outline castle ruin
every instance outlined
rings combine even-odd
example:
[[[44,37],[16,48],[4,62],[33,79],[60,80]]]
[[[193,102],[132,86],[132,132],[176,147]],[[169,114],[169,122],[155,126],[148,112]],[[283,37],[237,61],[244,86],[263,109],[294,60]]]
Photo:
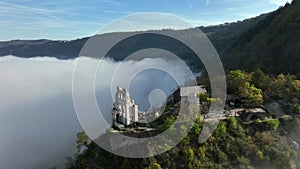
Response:
[[[114,106],[112,110],[112,125],[115,126],[118,124],[122,124],[126,126],[128,126],[134,124],[134,123],[139,121],[138,112],[138,105],[135,104],[134,100],[130,98],[129,92],[124,88],[117,86],[117,93],[116,91]]]

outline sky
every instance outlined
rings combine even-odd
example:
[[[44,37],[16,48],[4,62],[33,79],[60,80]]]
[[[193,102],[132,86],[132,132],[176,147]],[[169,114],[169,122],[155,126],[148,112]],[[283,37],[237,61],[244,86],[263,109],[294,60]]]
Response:
[[[172,14],[184,19],[194,26],[204,26],[221,24],[227,22],[233,22],[260,15],[261,14],[276,10],[280,6],[284,5],[287,2],[291,2],[291,0],[150,0],[130,0],[126,1],[110,0],[91,0],[87,1],[77,0],[55,0],[51,1],[29,0],[2,0],[0,3],[0,41],[19,39],[37,39],[70,40],[94,35],[100,28],[121,17],[137,13],[148,12],[158,12]]]

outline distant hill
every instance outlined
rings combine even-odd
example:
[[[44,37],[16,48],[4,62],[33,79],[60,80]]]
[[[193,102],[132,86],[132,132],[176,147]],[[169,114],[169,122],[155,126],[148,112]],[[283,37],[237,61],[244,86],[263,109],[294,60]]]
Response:
[[[225,23],[220,25],[203,27],[199,27],[208,37],[211,41],[219,53],[222,53],[231,46],[234,41],[238,36],[251,28],[266,18],[269,14],[262,14],[262,15],[255,17],[243,20],[244,21],[239,21],[232,23]]]
[[[82,47],[88,39],[88,37],[86,38],[79,39],[68,41],[56,41],[41,39],[43,40],[16,40],[0,42],[0,56],[11,55],[27,58],[31,57],[42,56],[46,56],[55,57],[59,59],[69,59],[76,58],[79,54]],[[257,17],[240,21],[233,23],[228,23],[216,26],[200,27],[203,32],[206,33],[209,38],[215,46],[216,49],[220,52],[222,52],[229,47],[235,37],[255,25],[266,17],[266,15],[262,15]],[[114,33],[110,34],[100,35],[101,36],[114,36]],[[127,46],[131,46],[135,44],[127,44]],[[123,50],[128,49],[125,46]],[[118,60],[118,57],[113,59]],[[166,45],[165,43],[161,45]]]
[[[286,5],[273,12],[233,23],[227,23],[215,26],[199,27],[208,37],[220,55],[226,70],[241,69],[250,71],[259,68],[270,74],[287,73],[295,74],[300,78],[300,5],[299,0],[295,0],[290,4]],[[17,40],[0,42],[0,56],[13,55],[26,58],[40,56],[46,56],[55,57],[59,59],[72,59],[78,57],[80,50],[88,39],[88,37],[69,41],[35,40]],[[131,46],[130,51],[135,51],[144,47],[143,40],[152,41],[154,42],[155,38],[148,35],[132,41],[127,41],[126,45],[120,45],[117,50],[117,53],[111,53],[106,56],[118,60],[122,60],[128,50],[128,46]],[[194,54],[186,48],[180,47],[176,43],[172,44],[162,42],[156,43],[152,43],[157,46],[164,47],[176,51],[184,56],[183,59],[188,62],[195,65],[199,65],[199,62],[195,62]],[[110,33],[108,34],[96,35],[104,38],[109,38],[121,33]],[[169,30],[180,34],[180,31]],[[130,34],[130,32],[124,32],[123,34]]]
[[[59,59],[69,59],[76,58],[78,55],[83,45],[84,45],[88,38],[82,38],[84,39],[80,39],[69,41],[55,41],[43,39],[41,40],[16,40],[0,42],[0,56],[11,55],[17,56],[20,57],[27,58],[39,56],[46,56],[55,57]]]
[[[228,70],[233,69],[253,70],[259,68],[268,73],[274,74],[283,73],[290,73],[295,74],[300,78],[300,0],[294,0],[291,4],[287,4],[276,11],[270,14],[263,20],[245,32],[240,35],[226,52],[222,55],[223,63]]]

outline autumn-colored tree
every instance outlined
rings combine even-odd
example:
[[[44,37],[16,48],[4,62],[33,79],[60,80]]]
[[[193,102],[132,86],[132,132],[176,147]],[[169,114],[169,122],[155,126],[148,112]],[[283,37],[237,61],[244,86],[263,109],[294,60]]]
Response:
[[[242,100],[244,104],[242,104],[246,107],[260,107],[263,103],[263,99],[262,90],[258,88],[257,88],[252,84],[250,83],[250,79],[249,75],[246,74],[240,70],[232,70],[234,71],[230,71],[228,77],[228,86],[229,90],[239,96]]]
[[[241,85],[238,89],[239,91],[239,95],[242,100],[244,107],[258,107],[262,106],[263,102],[263,99],[262,90],[257,88],[253,85],[252,86],[249,82],[245,82],[245,83]]]
[[[300,97],[300,81],[296,79],[296,76],[288,74],[287,75],[281,74],[280,74],[272,81],[271,82],[270,87],[270,91],[269,92],[271,96],[276,98],[283,99],[291,99],[294,97]]]
[[[238,94],[239,93],[238,88],[247,81],[246,75],[240,70],[232,70],[234,71],[230,71],[227,77],[227,80],[228,90],[230,93],[234,93]]]

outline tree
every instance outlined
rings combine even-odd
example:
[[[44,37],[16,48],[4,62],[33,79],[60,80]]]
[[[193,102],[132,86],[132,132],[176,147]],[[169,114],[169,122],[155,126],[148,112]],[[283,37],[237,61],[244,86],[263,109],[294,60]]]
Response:
[[[295,97],[300,98],[300,80],[293,80],[292,85],[293,85],[294,95]]]
[[[291,99],[294,97],[299,97],[300,95],[300,81],[295,79],[297,78],[293,75],[287,74],[288,75],[280,74],[279,74],[276,79],[274,79],[271,83],[270,93],[272,97],[283,99]]]
[[[159,165],[161,164],[155,163],[150,164],[148,167],[144,168],[146,169],[161,169],[163,168]]]
[[[236,118],[232,117],[228,119],[228,129],[231,131],[233,131],[237,129],[237,125]]]
[[[250,160],[247,158],[243,156],[240,157],[238,157],[237,160],[238,164],[238,168],[242,168],[247,169],[254,168],[250,166]]]
[[[252,84],[250,84],[250,80],[249,76],[240,70],[234,70],[229,72],[228,79],[228,89],[232,92],[239,96],[243,102],[245,107],[260,107],[263,103],[262,89],[257,88]],[[260,81],[257,79],[262,79],[264,75],[263,74],[262,72],[258,70],[257,73],[254,74],[258,81]],[[258,85],[262,85],[264,84],[260,84]]]
[[[171,117],[167,118],[164,122],[164,128],[168,129],[169,128],[173,125],[174,121],[175,121],[173,117]]]
[[[239,95],[243,102],[245,107],[258,107],[262,106],[263,102],[262,90],[255,87],[248,82],[243,83],[238,89],[239,91]]]
[[[254,83],[254,86],[258,88],[263,90],[264,91],[266,90],[268,86],[268,82],[267,77],[261,69],[256,69],[251,75],[251,81],[253,85]]]
[[[81,148],[87,146],[89,137],[87,136],[85,132],[80,132],[78,133],[77,134],[77,138],[76,142],[77,144],[77,148],[78,152],[80,152]]]
[[[208,95],[207,94],[203,92],[200,92],[197,94],[200,100],[200,102],[207,102],[208,100]]]
[[[267,130],[273,131],[277,130],[278,127],[280,122],[279,121],[278,119],[272,119],[264,121],[264,125]]]
[[[237,94],[240,92],[237,89],[243,84],[247,81],[245,74],[240,70],[232,70],[234,71],[230,71],[228,76],[227,78],[228,84],[228,88],[229,92],[235,93]]]
[[[219,136],[226,133],[227,129],[226,124],[227,123],[223,121],[220,123],[219,124],[215,131],[216,136]]]
[[[297,105],[294,105],[294,114],[299,115],[300,115],[300,105],[299,104],[295,104]]]

